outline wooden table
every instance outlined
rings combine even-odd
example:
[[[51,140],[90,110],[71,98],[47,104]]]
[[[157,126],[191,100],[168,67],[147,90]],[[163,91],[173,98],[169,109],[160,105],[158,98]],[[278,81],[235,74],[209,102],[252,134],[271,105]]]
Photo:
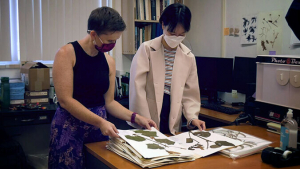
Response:
[[[256,154],[246,157],[239,159],[233,160],[217,153],[212,155],[202,158],[196,160],[192,162],[181,163],[163,166],[157,168],[164,169],[192,169],[196,168],[211,169],[269,169],[274,168],[272,165],[266,164],[262,162],[261,158],[261,154]],[[140,169],[141,167],[125,159],[110,151],[105,148],[107,142],[97,142],[95,143],[85,144],[87,152],[95,157],[110,168],[127,169]],[[227,126],[223,128],[226,128],[244,132],[273,142],[270,146],[277,147],[279,146],[280,139],[280,135],[268,132],[263,128],[256,126],[242,125],[244,126]],[[292,167],[287,167],[287,169],[299,169],[300,166],[294,166]]]

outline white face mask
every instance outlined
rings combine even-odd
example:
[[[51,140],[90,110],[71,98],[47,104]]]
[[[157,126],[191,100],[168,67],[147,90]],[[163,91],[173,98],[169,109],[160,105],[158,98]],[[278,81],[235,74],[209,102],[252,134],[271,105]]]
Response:
[[[169,36],[165,34],[164,37],[164,38],[166,42],[171,48],[175,48],[176,47],[183,41],[186,36]]]

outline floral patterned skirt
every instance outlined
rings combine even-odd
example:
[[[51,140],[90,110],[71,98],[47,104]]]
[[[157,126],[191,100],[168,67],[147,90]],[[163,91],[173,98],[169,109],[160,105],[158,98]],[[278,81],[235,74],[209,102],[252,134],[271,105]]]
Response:
[[[51,124],[50,147],[48,163],[48,169],[58,169],[65,168],[72,169],[83,168],[84,164],[84,155],[83,148],[84,144],[88,143],[108,140],[108,136],[104,136],[99,128],[79,120],[73,116],[66,110],[59,106],[58,107],[55,114]],[[97,106],[99,107],[89,108],[90,110],[99,116],[105,119],[107,118],[105,106]]]

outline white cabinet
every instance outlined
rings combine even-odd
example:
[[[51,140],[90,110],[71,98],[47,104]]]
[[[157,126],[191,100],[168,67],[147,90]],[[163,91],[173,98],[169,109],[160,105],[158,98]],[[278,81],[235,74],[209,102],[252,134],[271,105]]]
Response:
[[[268,103],[278,105],[300,110],[300,65],[295,64],[291,64],[291,56],[283,57],[278,57],[270,56],[262,56],[265,57],[270,57],[261,59],[261,61],[257,62],[257,71],[256,94],[256,101]]]

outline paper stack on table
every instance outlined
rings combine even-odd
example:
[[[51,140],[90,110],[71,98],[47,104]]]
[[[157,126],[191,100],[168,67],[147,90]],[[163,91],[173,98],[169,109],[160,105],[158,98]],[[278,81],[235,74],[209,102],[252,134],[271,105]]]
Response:
[[[217,134],[233,139],[238,140],[243,142],[243,144],[235,147],[223,150],[220,151],[220,153],[224,155],[233,159],[245,157],[253,154],[261,152],[261,150],[269,146],[272,142],[253,136],[242,132],[228,129],[222,128],[218,128],[208,131],[211,133]]]
[[[151,168],[169,164],[192,161],[203,156],[211,154],[220,150],[233,147],[239,145],[243,144],[243,142],[226,137],[216,134],[203,131],[203,132],[198,131],[200,130],[189,132],[183,133],[172,137],[168,137],[158,131],[154,127],[150,130],[142,130],[138,129],[128,130],[119,130],[119,134],[120,138],[111,138],[106,148],[125,158],[137,164],[143,168]]]
[[[111,138],[106,148],[125,158],[137,164],[143,168],[148,167],[146,168],[151,168],[169,164],[184,162],[192,161],[195,159],[193,155],[187,151],[177,143],[176,143],[158,131],[154,127],[150,130],[142,130],[138,129],[128,130],[118,130],[120,138]]]
[[[238,140],[234,140],[234,139],[222,136],[218,134],[212,133],[205,131],[194,130],[192,131],[185,132],[175,136],[171,136],[170,138],[178,143],[182,146],[184,147],[194,154],[194,156],[199,157],[204,157],[219,151],[237,146],[238,146],[244,143],[243,142]]]

